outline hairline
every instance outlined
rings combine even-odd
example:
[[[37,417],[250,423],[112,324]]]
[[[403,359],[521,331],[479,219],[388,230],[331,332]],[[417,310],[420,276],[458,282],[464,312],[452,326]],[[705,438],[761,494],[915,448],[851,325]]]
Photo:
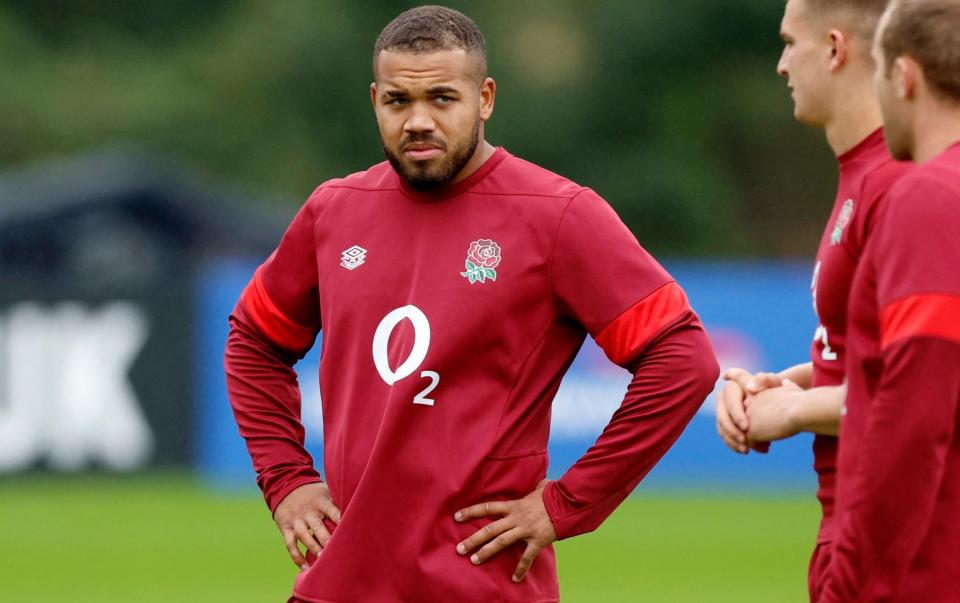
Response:
[[[481,84],[488,76],[487,63],[485,53],[454,44],[450,44],[449,47],[441,47],[429,50],[418,50],[406,48],[401,45],[382,48],[374,55],[373,62],[373,72],[374,82],[379,82],[378,69],[380,55],[385,52],[389,52],[398,54],[419,55],[423,55],[436,54],[444,52],[455,52],[459,51],[464,52],[467,57],[474,56],[475,62],[479,63],[479,67],[471,71],[477,72],[470,77]]]

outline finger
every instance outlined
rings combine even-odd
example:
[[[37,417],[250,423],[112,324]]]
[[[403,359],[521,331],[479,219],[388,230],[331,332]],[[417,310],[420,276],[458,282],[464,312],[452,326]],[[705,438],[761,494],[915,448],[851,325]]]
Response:
[[[282,532],[287,550],[294,564],[298,567],[305,570],[309,568],[307,561],[304,557],[297,545],[296,535],[292,529],[285,529]]]
[[[322,517],[314,513],[307,513],[305,520],[316,541],[319,546],[318,550],[309,549],[317,556],[326,545],[331,536],[324,523]]]
[[[513,582],[518,583],[522,581],[538,555],[541,549],[539,545],[532,542],[528,542],[524,552],[519,561],[512,578]]]
[[[495,556],[505,549],[522,539],[523,534],[519,528],[515,528],[508,531],[501,533],[472,555],[470,559],[475,565],[479,565]]]
[[[735,368],[733,369],[729,369],[725,372],[724,376],[726,380],[737,384],[745,392],[750,391],[747,386],[753,377],[753,375],[744,369]]]
[[[732,381],[736,381],[742,379],[746,380],[750,378],[750,373],[744,369],[740,368],[733,367],[725,370],[722,376],[724,380]]]
[[[321,502],[320,509],[327,518],[331,519],[335,524],[339,524],[341,515],[340,514],[340,510],[332,501],[326,500]]]
[[[294,531],[297,538],[307,549],[317,555],[322,551],[322,548],[315,538],[306,522],[302,519],[297,519],[294,523]]]
[[[722,402],[718,401],[717,412],[717,431],[724,444],[736,452],[740,452],[741,443],[737,439],[745,436],[736,427],[732,422]]]
[[[781,378],[775,373],[756,373],[748,382],[746,388],[748,392],[755,394],[765,389],[779,386],[781,382]]]
[[[736,382],[727,382],[723,389],[726,404],[725,409],[734,423],[742,432],[746,432],[749,428],[749,421],[745,413],[744,402],[744,391]]]
[[[493,501],[474,505],[456,512],[455,515],[455,520],[460,522],[475,518],[486,517],[493,515],[508,515],[510,508],[510,501]]]
[[[494,522],[490,523],[485,526],[457,545],[457,550],[459,554],[464,555],[482,545],[497,537],[501,534],[513,528],[515,524],[512,520],[504,518]]]
[[[717,411],[717,427],[718,433],[726,445],[736,452],[743,453],[745,452],[746,435],[744,431],[739,429],[733,422],[727,410],[727,400],[730,396],[723,396],[718,400]],[[739,392],[739,387],[731,383],[727,385],[736,388]]]
[[[717,410],[717,432],[725,444],[738,453],[739,444],[736,439],[740,432],[733,424],[722,403],[718,403]]]

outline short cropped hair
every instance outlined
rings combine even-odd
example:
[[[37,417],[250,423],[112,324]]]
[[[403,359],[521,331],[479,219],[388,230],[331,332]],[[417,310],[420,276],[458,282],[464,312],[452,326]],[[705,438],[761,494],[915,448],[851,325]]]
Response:
[[[480,79],[487,76],[485,38],[474,21],[459,11],[446,7],[434,5],[426,5],[407,10],[396,17],[382,30],[375,43],[373,58],[374,75],[376,76],[377,62],[382,51],[394,51],[417,54],[459,49],[478,56],[480,60]]]
[[[876,27],[882,15],[888,4],[888,0],[805,0],[807,10],[819,17],[828,16],[839,16],[849,26],[852,33],[869,43],[873,38]]]
[[[944,99],[960,103],[960,0],[895,0],[890,9],[890,14],[879,41],[886,61],[885,69],[888,75],[896,59],[908,55],[922,67],[924,76],[934,93]]]

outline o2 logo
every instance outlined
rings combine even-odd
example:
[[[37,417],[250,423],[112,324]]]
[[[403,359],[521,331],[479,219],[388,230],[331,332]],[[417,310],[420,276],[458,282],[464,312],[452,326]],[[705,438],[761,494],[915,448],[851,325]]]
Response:
[[[414,305],[408,305],[393,310],[386,315],[378,325],[373,338],[372,351],[374,364],[380,376],[389,386],[415,373],[425,358],[429,349],[431,333],[429,321],[424,313]],[[414,329],[414,344],[410,353],[394,372],[390,369],[387,350],[390,336],[399,323],[406,319],[411,321]],[[414,397],[413,404],[434,406],[435,400],[426,397],[439,385],[440,376],[437,372],[425,370],[420,372],[420,378],[430,379],[430,383]]]

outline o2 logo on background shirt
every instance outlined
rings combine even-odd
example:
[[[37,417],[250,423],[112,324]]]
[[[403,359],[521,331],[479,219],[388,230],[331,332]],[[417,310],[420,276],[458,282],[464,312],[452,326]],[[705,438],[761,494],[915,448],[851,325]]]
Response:
[[[373,338],[372,350],[374,364],[381,378],[390,386],[414,373],[420,366],[426,357],[429,348],[431,333],[429,321],[424,313],[414,305],[408,305],[393,310],[384,317],[378,325]],[[414,328],[414,343],[409,355],[394,371],[389,367],[388,346],[390,336],[396,327],[405,319],[410,321]],[[436,400],[426,397],[438,386],[440,378],[438,372],[425,370],[420,372],[420,377],[430,379],[431,383],[413,398],[413,404],[433,406]]]

